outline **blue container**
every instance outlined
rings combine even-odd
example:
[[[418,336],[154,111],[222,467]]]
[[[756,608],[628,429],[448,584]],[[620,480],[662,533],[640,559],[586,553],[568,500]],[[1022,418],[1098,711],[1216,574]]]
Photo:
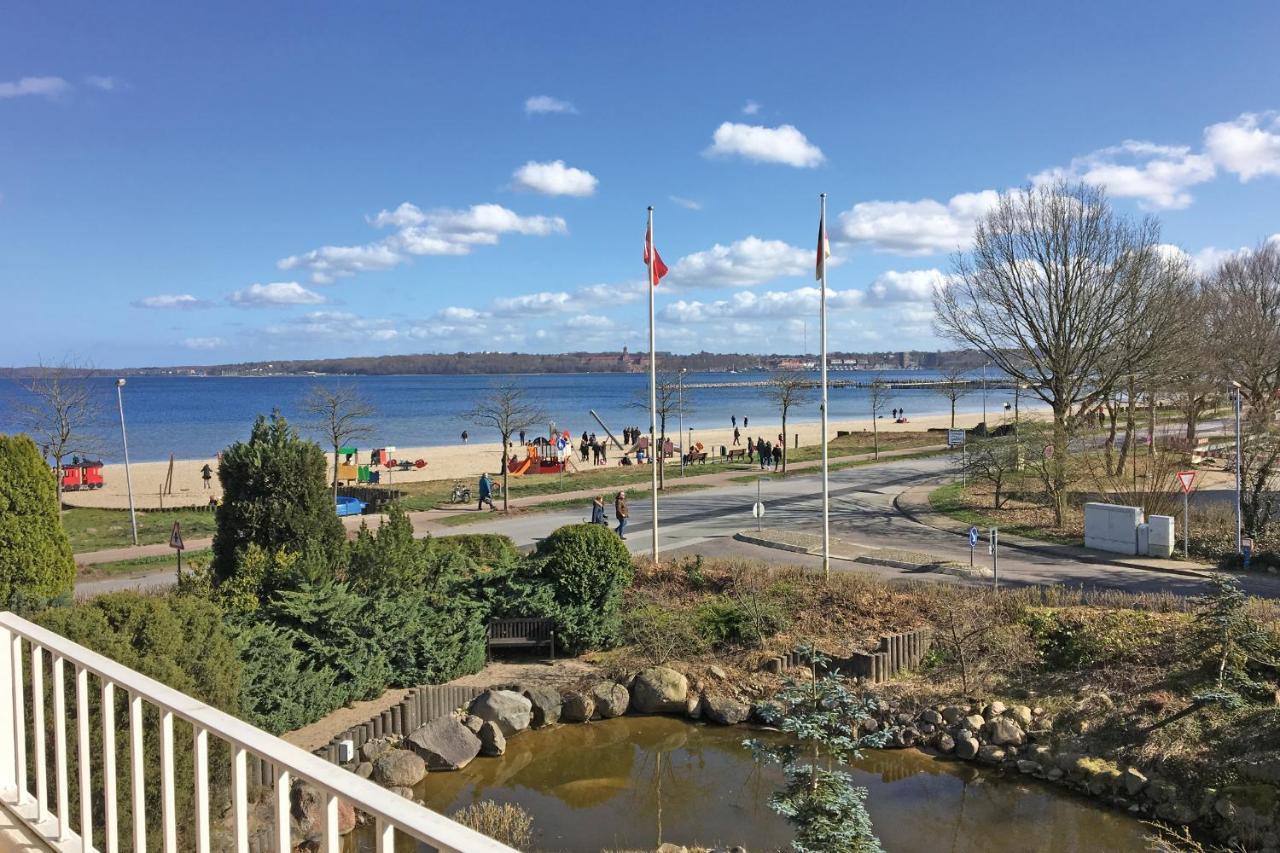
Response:
[[[354,497],[341,496],[336,499],[336,511],[338,516],[362,515],[366,507],[366,503]]]

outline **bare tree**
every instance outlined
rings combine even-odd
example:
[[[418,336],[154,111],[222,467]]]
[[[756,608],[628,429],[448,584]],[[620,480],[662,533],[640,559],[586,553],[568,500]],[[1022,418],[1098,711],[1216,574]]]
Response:
[[[503,511],[508,511],[508,490],[509,470],[507,453],[512,435],[540,424],[546,419],[545,413],[530,397],[523,387],[512,382],[504,382],[494,386],[485,398],[463,416],[469,420],[498,431],[501,437],[502,455]]]
[[[376,413],[373,406],[365,401],[354,386],[347,384],[331,386],[316,383],[308,391],[302,403],[303,411],[314,419],[316,429],[322,433],[333,449],[333,476],[332,485],[335,502],[338,490],[339,450],[351,441],[371,435],[374,427],[366,421]]]
[[[1204,283],[1210,336],[1217,358],[1217,378],[1223,387],[1231,380],[1240,383],[1244,400],[1252,412],[1252,417],[1262,422],[1268,420],[1280,388],[1280,242],[1270,241],[1249,252],[1229,259]]]
[[[688,395],[682,392],[680,376],[675,372],[664,372],[657,375],[657,384],[655,388],[655,404],[657,409],[658,453],[651,452],[655,464],[658,464],[659,490],[665,487],[665,471],[660,450],[666,444],[668,418],[677,419],[693,411]],[[647,386],[638,390],[635,398],[630,405],[648,412],[649,408],[648,390]]]
[[[890,390],[882,375],[877,374],[868,387],[868,398],[870,406],[873,428],[873,458],[878,459],[878,419],[889,402],[889,394]]]
[[[1114,214],[1102,188],[1059,182],[1006,193],[976,227],[973,250],[955,257],[953,283],[935,292],[936,328],[941,335],[975,348],[1016,381],[1023,382],[1052,409],[1054,443],[1064,447],[1080,416],[1093,410],[1146,355],[1145,347],[1153,346],[1153,336],[1142,334],[1159,305],[1161,277],[1156,274],[1158,227],[1152,218],[1135,223]],[[1052,491],[1056,520],[1061,525],[1067,486],[1062,454],[1054,454]]]
[[[51,367],[41,365],[35,376],[23,384],[33,399],[22,407],[22,419],[26,429],[41,448],[43,454],[53,461],[58,504],[61,508],[64,463],[70,457],[100,452],[101,440],[92,431],[102,412],[102,408],[88,380],[91,371],[68,361]]]
[[[795,371],[779,371],[770,376],[765,388],[766,399],[779,409],[781,417],[782,451],[782,472],[786,473],[788,441],[787,420],[789,411],[794,407],[806,404],[814,399],[814,382],[802,373]]]
[[[943,369],[940,383],[935,389],[940,396],[949,401],[950,407],[950,427],[955,429],[956,404],[959,399],[972,393],[965,371],[957,367]]]
[[[988,482],[994,489],[993,507],[1000,510],[1008,499],[1006,487],[1010,479],[1014,477],[1019,465],[1019,448],[1011,436],[1001,438],[987,438],[968,443],[963,468],[970,479]]]

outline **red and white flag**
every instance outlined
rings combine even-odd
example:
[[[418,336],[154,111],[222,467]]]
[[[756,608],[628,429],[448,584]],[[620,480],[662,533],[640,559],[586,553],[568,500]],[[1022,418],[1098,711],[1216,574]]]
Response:
[[[656,287],[663,276],[667,275],[668,269],[653,244],[651,230],[647,228],[646,233],[643,258],[644,262],[649,269],[651,287]]]
[[[820,220],[817,245],[815,279],[821,281],[824,276],[826,264],[831,254],[825,223],[825,213]]]

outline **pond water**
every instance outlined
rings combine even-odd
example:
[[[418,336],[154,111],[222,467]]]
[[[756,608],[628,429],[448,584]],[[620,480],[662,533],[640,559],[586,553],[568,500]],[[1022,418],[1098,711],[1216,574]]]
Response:
[[[536,849],[553,851],[653,850],[661,843],[744,846],[750,851],[788,850],[792,834],[787,823],[770,809],[766,801],[782,780],[778,769],[758,767],[740,743],[754,733],[743,727],[699,726],[671,717],[627,717],[522,734],[509,739],[502,758],[478,758],[461,772],[429,774],[416,791],[431,809],[447,814],[483,799],[519,804],[533,814]],[[869,789],[868,803],[878,837],[887,851],[937,850],[1000,853],[1020,851],[1145,851],[1143,826],[1135,819],[1041,783],[979,770],[971,765],[936,759],[913,750],[871,751],[852,769],[857,783]],[[372,850],[372,836],[359,838],[347,849]]]

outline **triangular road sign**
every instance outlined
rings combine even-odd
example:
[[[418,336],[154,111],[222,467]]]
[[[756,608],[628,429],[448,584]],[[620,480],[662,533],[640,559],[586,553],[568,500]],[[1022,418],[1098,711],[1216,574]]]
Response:
[[[1185,494],[1190,492],[1196,475],[1196,471],[1182,471],[1177,473],[1177,477]]]
[[[179,522],[175,521],[173,525],[169,542],[169,546],[174,549],[181,551],[185,548],[182,538]]]

